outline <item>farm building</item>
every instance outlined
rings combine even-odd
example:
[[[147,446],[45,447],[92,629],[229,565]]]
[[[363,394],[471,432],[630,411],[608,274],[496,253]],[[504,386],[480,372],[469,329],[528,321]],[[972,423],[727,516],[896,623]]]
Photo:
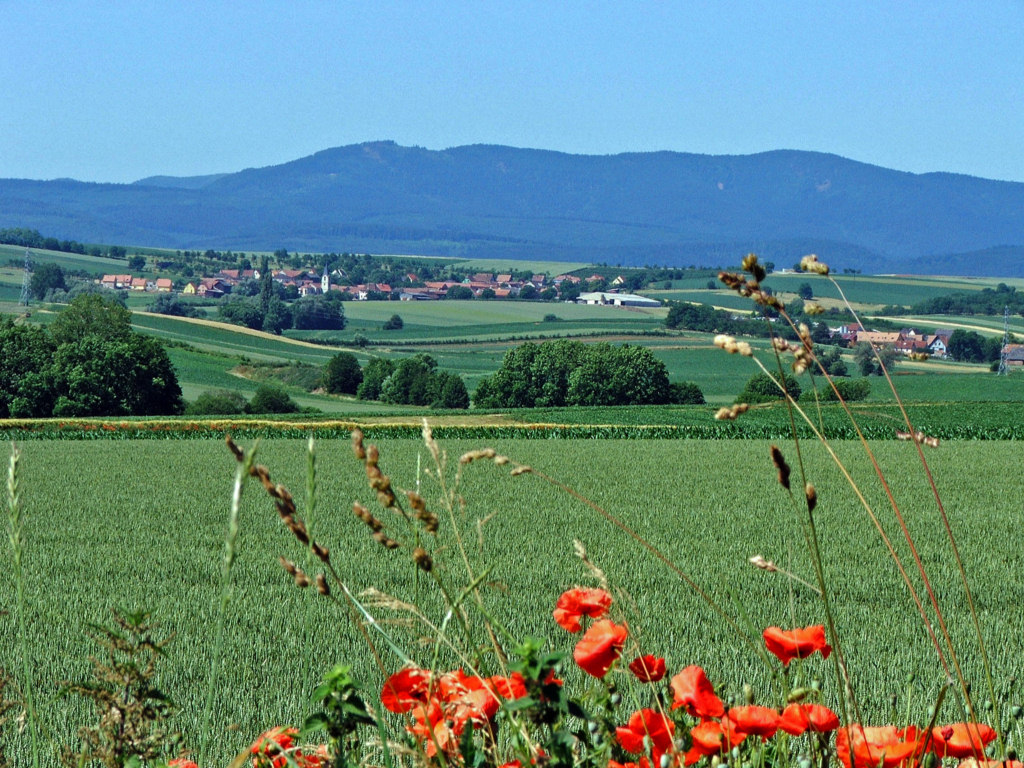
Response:
[[[661,301],[634,294],[623,294],[606,292],[581,293],[575,303],[597,305],[622,306],[646,307],[651,308],[661,306]]]

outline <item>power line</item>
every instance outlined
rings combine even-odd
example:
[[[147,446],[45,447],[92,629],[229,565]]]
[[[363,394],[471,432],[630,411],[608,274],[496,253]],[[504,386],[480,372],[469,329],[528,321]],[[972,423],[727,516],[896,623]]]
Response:
[[[32,268],[30,250],[26,246],[25,253],[25,259],[22,289],[19,304],[27,307],[30,303],[31,296],[30,283]]]
[[[1008,355],[1009,331],[1008,327],[1009,315],[1009,310],[1008,305],[1004,305],[1004,332],[1001,350],[1000,361],[998,375],[1008,375],[1007,359]]]

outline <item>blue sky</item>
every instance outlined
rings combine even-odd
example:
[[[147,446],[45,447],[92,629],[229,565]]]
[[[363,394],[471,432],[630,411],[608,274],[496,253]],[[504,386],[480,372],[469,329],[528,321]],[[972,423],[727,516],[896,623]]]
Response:
[[[333,146],[383,139],[435,149],[474,143],[503,144],[589,154],[666,150],[711,154],[745,154],[780,148],[817,150],[911,172],[946,171],[1024,182],[1024,0],[846,2],[785,0],[694,0],[690,2],[506,2],[502,0],[427,2],[106,2],[0,0],[0,176],[126,182],[154,174],[195,175],[282,163]]]

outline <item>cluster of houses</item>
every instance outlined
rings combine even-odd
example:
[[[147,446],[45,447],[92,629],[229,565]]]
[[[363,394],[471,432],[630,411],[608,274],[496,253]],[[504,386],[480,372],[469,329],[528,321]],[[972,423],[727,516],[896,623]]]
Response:
[[[534,274],[527,280],[517,280],[510,274],[477,273],[462,281],[426,281],[423,286],[409,286],[401,289],[401,301],[433,300],[446,298],[448,291],[454,287],[468,288],[476,298],[485,295],[498,299],[516,297],[527,285],[539,292],[551,287],[557,290],[566,282],[577,284],[582,281],[578,276],[562,275],[551,278],[543,274]],[[406,275],[410,282],[417,282],[415,274]],[[490,290],[490,294],[483,293]]]
[[[877,346],[890,346],[897,352],[904,355],[925,354],[937,358],[946,358],[949,340],[953,329],[938,328],[931,334],[923,334],[912,328],[906,328],[891,332],[866,331],[861,324],[852,323],[835,329],[830,329],[833,341],[840,340],[845,346],[853,346],[858,343],[867,342]]]
[[[144,292],[172,292],[174,287],[173,282],[170,278],[156,278],[134,277],[130,274],[116,275],[109,274],[103,276],[100,282],[103,287]]]

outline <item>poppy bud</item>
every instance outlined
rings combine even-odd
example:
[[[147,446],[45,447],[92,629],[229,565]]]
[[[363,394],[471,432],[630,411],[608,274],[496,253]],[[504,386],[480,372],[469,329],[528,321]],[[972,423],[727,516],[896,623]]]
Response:
[[[1019,706],[1015,706],[1011,708],[1011,715],[1014,719],[1019,720],[1024,714],[1024,710]]]
[[[808,697],[813,691],[813,689],[805,687],[793,689],[787,696],[787,703],[794,703],[799,702]]]
[[[920,764],[921,768],[934,768],[938,763],[938,757],[932,752],[926,752],[922,757]]]
[[[743,698],[746,704],[750,705],[754,703],[754,692],[752,686],[748,684],[744,684],[742,688]]]
[[[618,706],[621,702],[622,698],[620,694],[616,692],[611,695],[610,699],[610,703],[614,706]]]
[[[593,734],[597,733],[600,727],[596,721],[589,721],[587,726],[590,733]]]

